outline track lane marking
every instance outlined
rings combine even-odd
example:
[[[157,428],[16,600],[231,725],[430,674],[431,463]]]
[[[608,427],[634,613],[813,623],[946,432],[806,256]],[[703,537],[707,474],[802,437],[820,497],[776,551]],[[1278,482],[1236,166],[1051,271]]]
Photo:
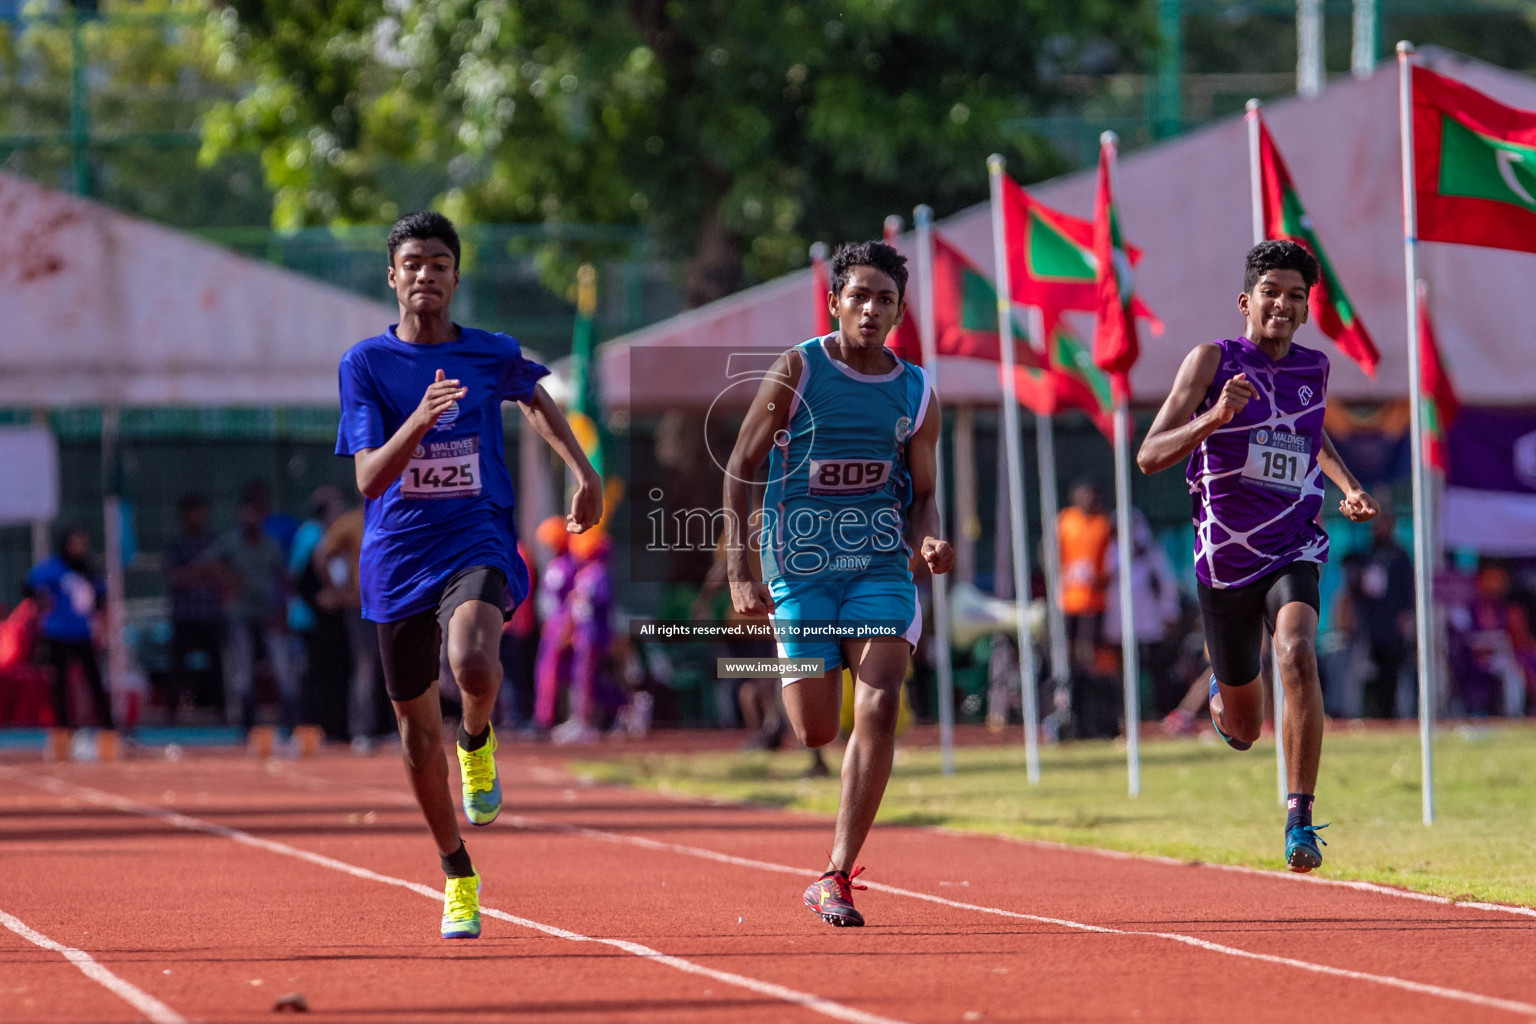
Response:
[[[1095,934],[1157,938],[1217,953],[1349,980],[1370,982],[1407,991],[1535,1017],[1536,1005],[1392,976],[1374,974],[1229,946],[1179,933],[1122,929],[974,904],[867,880],[868,889],[953,908]],[[526,831],[539,831],[575,835],[615,845],[630,845],[654,851],[678,854],[725,864],[805,878],[808,874],[804,869],[732,855],[700,847],[694,847],[503,812],[499,820]],[[414,808],[414,801],[400,793],[371,787],[357,788],[348,787],[348,791]],[[315,791],[333,791],[340,787],[308,776],[283,773],[278,776]],[[1136,855],[1124,854],[1125,859],[1140,859]],[[1169,859],[1169,863],[1180,865],[1186,863]]]
[[[158,819],[182,830],[204,833],[334,870],[362,879],[401,888],[438,902],[443,894],[428,886],[383,874],[324,855],[255,836],[235,828],[204,821],[100,790],[0,766],[0,775],[24,780],[56,794],[70,796],[127,813]],[[784,986],[698,964],[628,940],[593,937],[482,906],[482,914],[568,941],[606,945],[655,963],[780,1000],[824,1016],[854,1024],[906,1024],[898,1020],[874,1014]],[[188,1024],[184,1019],[174,1015],[155,1024]]]
[[[1479,901],[1463,901],[1367,881],[1331,878],[1310,873],[1300,873],[1205,861],[1199,861],[1072,844],[938,825],[901,825],[897,827],[911,828],[943,835],[977,837],[1018,845],[1076,854],[1089,854],[1115,860],[1156,863],[1180,867],[1195,867],[1251,876],[1276,881],[1344,888],[1356,891],[1446,906],[1494,912],[1536,918],[1536,908]],[[741,802],[679,793],[666,793],[655,790],[643,791],[669,801],[702,807],[719,806],[742,806]],[[572,776],[544,766],[536,765],[528,768],[529,774],[537,780],[568,789],[576,780]],[[602,783],[606,787],[624,789],[631,788],[612,783]],[[773,808],[791,814],[797,811]]]
[[[81,971],[84,975],[110,991],[141,1013],[153,1024],[188,1024],[187,1020],[172,1008],[116,974],[84,951],[58,942],[33,929],[18,918],[0,909],[0,925],[36,946],[59,954]]]

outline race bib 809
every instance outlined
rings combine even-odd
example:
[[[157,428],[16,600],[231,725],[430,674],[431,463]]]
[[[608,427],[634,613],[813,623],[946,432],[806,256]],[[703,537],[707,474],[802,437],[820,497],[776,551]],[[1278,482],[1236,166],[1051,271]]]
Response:
[[[479,438],[472,436],[443,441],[425,442],[419,446],[401,476],[401,497],[408,499],[425,499],[475,497],[481,493]]]
[[[847,459],[843,460],[813,460],[809,464],[809,476],[808,493],[812,495],[852,496],[870,494],[880,490],[887,482],[891,472],[892,464],[890,460]]]

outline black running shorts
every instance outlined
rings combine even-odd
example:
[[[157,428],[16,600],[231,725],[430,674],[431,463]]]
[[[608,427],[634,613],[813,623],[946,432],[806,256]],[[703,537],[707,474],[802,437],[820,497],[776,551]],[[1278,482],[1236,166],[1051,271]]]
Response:
[[[402,620],[377,624],[386,691],[393,702],[407,702],[423,695],[439,677],[441,642],[453,613],[461,605],[470,601],[483,601],[503,609],[508,581],[500,568],[478,565],[462,569],[449,578],[442,591],[435,609],[430,608]]]
[[[1307,604],[1316,612],[1320,609],[1319,587],[1320,567],[1315,562],[1296,561],[1243,587],[1217,589],[1198,584],[1198,596],[1212,669],[1220,684],[1231,686],[1245,685],[1260,675],[1262,629],[1273,635],[1279,610],[1286,604],[1296,602]]]

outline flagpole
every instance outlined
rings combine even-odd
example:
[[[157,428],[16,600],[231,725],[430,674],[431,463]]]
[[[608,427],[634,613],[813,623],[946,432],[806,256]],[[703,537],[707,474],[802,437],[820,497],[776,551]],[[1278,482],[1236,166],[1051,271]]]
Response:
[[[1267,235],[1264,213],[1260,143],[1259,99],[1253,98],[1246,103],[1246,116],[1249,152],[1252,220],[1254,244],[1265,242]],[[1284,697],[1278,652],[1272,641],[1271,646],[1271,668],[1272,708],[1276,747],[1276,764],[1279,801],[1283,806],[1287,803],[1289,791],[1288,778],[1283,736]]]
[[[1036,413],[1037,458],[1040,478],[1040,499],[1042,530],[1042,560],[1046,584],[1047,616],[1053,689],[1053,709],[1050,716],[1058,739],[1066,722],[1063,718],[1070,708],[1070,658],[1064,610],[1061,603],[1062,581],[1059,543],[1054,542],[1054,525],[1057,521],[1060,508],[1055,455],[1053,414]],[[1046,366],[1050,366],[1050,342],[1045,333],[1043,308],[1031,305],[1028,309],[1030,335]]]
[[[1250,185],[1253,241],[1255,245],[1266,240],[1266,233],[1263,210],[1262,180],[1260,154],[1259,116],[1258,111],[1262,103],[1256,98],[1250,98],[1246,105],[1246,120],[1250,166]]]
[[[1131,484],[1129,447],[1131,426],[1128,402],[1129,384],[1122,376],[1114,380],[1114,420],[1117,541],[1125,726],[1127,748],[1128,794],[1134,797],[1140,794],[1139,724],[1140,720],[1139,684],[1139,657],[1134,628],[1133,552],[1134,544],[1131,509]],[[1107,160],[1111,194],[1113,194],[1116,165],[1117,134],[1107,130],[1100,135],[1101,147]]]
[[[1414,51],[1412,44],[1402,40],[1396,45],[1400,75],[1400,109],[1408,347],[1411,430],[1412,499],[1414,526],[1414,550],[1416,645],[1419,692],[1422,815],[1425,826],[1434,822],[1433,739],[1434,698],[1436,691],[1432,653],[1431,574],[1433,551],[1427,504],[1426,466],[1423,435],[1422,372],[1419,349],[1419,303],[1417,287],[1417,214],[1415,189],[1411,62]]]
[[[938,679],[938,709],[942,774],[954,775],[954,717],[952,659],[949,618],[948,575],[932,575],[932,593],[934,620],[936,668]],[[925,369],[936,395],[939,383],[933,284],[932,209],[925,204],[914,209],[914,222],[916,231],[919,332]],[[935,497],[942,535],[947,494],[941,424],[940,439],[935,456]]]
[[[988,158],[995,265],[995,284],[998,306],[1000,353],[1002,369],[1002,414],[1007,466],[1016,615],[1016,634],[1020,667],[1027,777],[1030,784],[1038,784],[1040,776],[1038,741],[1039,717],[1036,669],[1029,629],[1030,577],[1027,545],[1020,427],[1014,370],[1015,366],[1012,331],[1012,310],[1006,232],[1003,208],[1003,177],[1005,162],[1002,156],[995,154]]]

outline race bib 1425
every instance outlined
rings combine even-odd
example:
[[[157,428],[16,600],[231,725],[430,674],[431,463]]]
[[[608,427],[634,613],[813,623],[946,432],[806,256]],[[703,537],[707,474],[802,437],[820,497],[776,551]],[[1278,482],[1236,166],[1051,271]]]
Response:
[[[428,441],[418,446],[401,477],[401,497],[408,499],[424,499],[476,497],[482,490],[479,437],[471,436],[442,441]]]

